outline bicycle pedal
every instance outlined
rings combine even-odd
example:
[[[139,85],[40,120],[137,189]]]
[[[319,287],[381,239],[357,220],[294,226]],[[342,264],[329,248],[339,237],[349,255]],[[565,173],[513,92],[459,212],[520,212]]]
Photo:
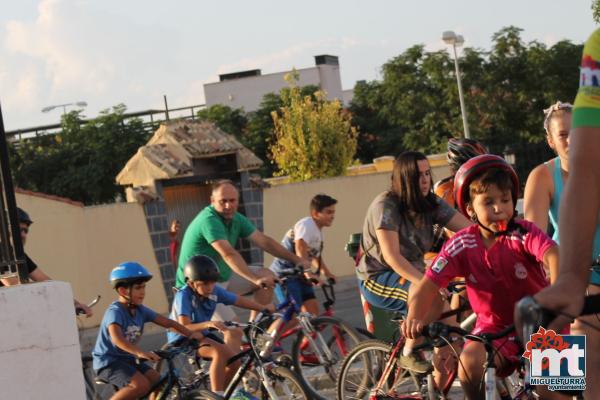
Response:
[[[277,365],[286,367],[291,368],[293,364],[293,361],[290,355],[286,354],[281,354],[276,357],[275,357],[274,361]]]

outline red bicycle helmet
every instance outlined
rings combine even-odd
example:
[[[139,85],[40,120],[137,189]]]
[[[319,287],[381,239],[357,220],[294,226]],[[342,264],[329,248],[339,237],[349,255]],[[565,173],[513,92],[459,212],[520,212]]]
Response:
[[[459,169],[455,175],[454,182],[454,197],[458,210],[466,216],[468,216],[467,209],[467,205],[469,194],[469,187],[472,181],[483,172],[489,169],[494,168],[502,169],[509,173],[513,184],[512,195],[515,208],[519,193],[519,180],[517,175],[512,166],[501,157],[493,154],[484,154],[473,158],[464,163]]]

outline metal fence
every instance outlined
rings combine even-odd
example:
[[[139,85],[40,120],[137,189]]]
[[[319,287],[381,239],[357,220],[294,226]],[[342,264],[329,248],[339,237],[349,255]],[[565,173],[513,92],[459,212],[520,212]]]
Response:
[[[154,132],[159,127],[160,123],[172,119],[196,119],[196,112],[206,107],[204,104],[196,105],[172,109],[160,110],[148,110],[135,112],[125,113],[123,115],[125,121],[129,119],[136,118],[142,119],[145,129],[150,132]],[[61,132],[62,128],[61,122],[56,124],[52,124],[14,130],[6,132],[6,136],[13,142],[17,142],[22,140],[40,136],[53,135]],[[92,121],[94,119],[83,119],[82,124]]]

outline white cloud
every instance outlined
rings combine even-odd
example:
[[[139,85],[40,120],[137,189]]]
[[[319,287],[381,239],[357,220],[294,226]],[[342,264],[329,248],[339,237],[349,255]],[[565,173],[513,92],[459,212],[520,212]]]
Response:
[[[362,45],[369,45],[365,42],[351,37],[342,37],[340,38],[325,38],[317,40],[298,43],[284,49],[271,53],[252,58],[244,58],[233,63],[220,65],[217,69],[215,75],[243,70],[250,69],[264,69],[270,72],[277,72],[283,70],[287,70],[293,67],[300,68],[307,65],[312,65],[312,56],[322,53],[337,55],[342,51]]]
[[[100,110],[122,102],[131,108],[146,107],[152,95],[165,89],[156,89],[169,79],[164,77],[166,71],[179,78],[178,63],[171,63],[180,49],[177,32],[166,31],[160,24],[142,25],[134,22],[127,16],[114,15],[94,8],[94,2],[83,1],[41,0],[38,6],[36,15],[30,19],[11,20],[5,23],[1,37],[0,57],[3,61],[0,74],[0,88],[4,96],[3,102],[12,115],[21,120],[31,120],[27,126],[58,121],[58,114],[41,115],[39,111],[43,106],[85,100],[90,104],[85,115],[94,116]],[[157,47],[163,49],[158,57]],[[165,46],[166,40],[173,41]]]

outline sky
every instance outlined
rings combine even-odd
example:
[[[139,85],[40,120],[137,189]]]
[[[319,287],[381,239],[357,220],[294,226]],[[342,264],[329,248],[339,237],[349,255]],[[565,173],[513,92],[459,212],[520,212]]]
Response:
[[[53,105],[83,101],[89,103],[83,114],[91,119],[101,111],[123,102],[132,111],[164,108],[163,95],[167,96],[170,108],[204,104],[203,84],[218,81],[218,74],[260,68],[264,74],[314,66],[314,55],[330,54],[339,56],[343,89],[352,88],[357,80],[379,80],[381,65],[413,45],[421,43],[433,51],[445,48],[440,35],[450,29],[465,37],[465,46],[488,50],[492,35],[503,27],[513,25],[524,29],[521,36],[526,42],[536,40],[550,46],[563,38],[581,44],[595,28],[590,8],[591,0],[417,0],[371,0],[367,1],[309,0],[298,1],[274,0],[169,0],[0,0],[0,101],[6,131],[60,122],[62,107],[43,114],[42,108]]]

